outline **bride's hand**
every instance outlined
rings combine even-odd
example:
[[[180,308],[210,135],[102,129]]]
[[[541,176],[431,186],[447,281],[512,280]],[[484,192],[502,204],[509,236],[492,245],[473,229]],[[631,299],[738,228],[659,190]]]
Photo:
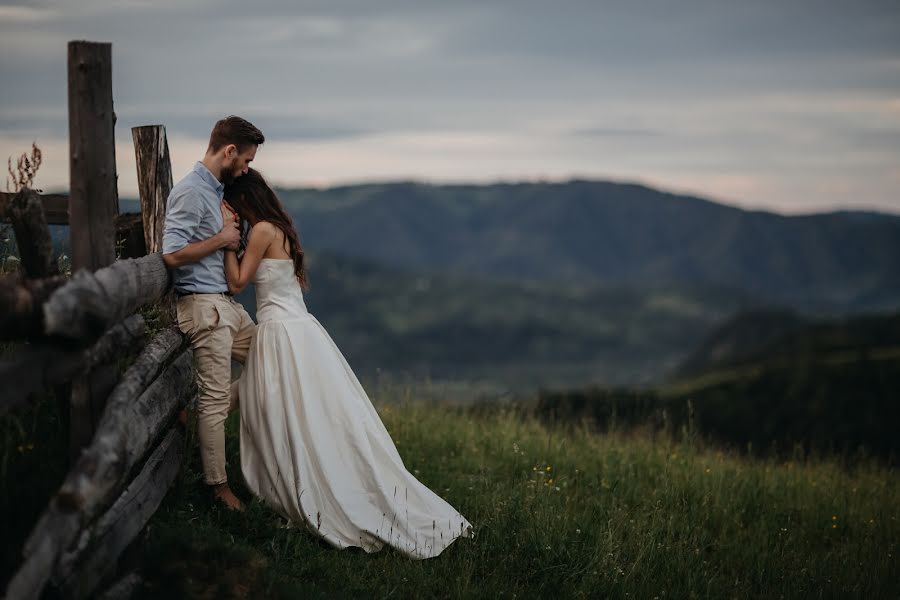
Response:
[[[223,219],[223,223],[231,223],[229,222],[237,223],[239,220],[239,218],[234,210],[230,206],[227,202],[223,200],[220,206],[222,214]]]
[[[227,226],[230,224],[234,227],[239,230],[240,224],[240,219],[236,213],[224,199],[220,205],[220,207],[223,219],[223,226]],[[237,252],[240,248],[240,237],[238,240],[229,245],[224,249]]]

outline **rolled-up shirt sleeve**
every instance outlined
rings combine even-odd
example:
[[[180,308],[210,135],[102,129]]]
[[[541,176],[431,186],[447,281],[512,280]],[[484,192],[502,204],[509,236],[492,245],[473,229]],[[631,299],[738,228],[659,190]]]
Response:
[[[197,232],[200,225],[202,204],[201,199],[193,190],[187,189],[171,197],[168,202],[164,229],[162,254],[169,254],[179,251],[196,238]]]

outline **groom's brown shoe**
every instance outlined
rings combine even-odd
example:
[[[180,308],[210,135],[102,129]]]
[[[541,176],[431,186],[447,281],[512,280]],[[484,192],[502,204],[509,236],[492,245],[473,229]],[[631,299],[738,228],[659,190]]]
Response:
[[[212,486],[212,499],[214,504],[220,505],[230,510],[241,512],[245,511],[245,506],[233,493],[227,483]]]

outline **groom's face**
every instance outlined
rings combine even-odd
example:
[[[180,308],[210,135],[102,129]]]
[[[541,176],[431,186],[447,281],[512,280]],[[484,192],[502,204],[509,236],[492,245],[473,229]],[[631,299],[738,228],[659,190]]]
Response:
[[[226,148],[225,157],[225,161],[223,162],[222,183],[229,184],[233,182],[235,178],[242,176],[248,172],[250,162],[255,158],[258,146],[254,145],[250,146],[243,151],[239,153],[235,145],[230,145]]]

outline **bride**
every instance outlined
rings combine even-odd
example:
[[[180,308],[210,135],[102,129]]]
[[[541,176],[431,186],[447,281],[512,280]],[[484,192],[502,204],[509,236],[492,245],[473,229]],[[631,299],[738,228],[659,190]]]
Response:
[[[277,197],[258,172],[252,170],[225,187],[222,211],[226,223],[238,217],[250,225],[249,237],[240,244],[246,249],[239,261],[236,251],[226,251],[225,270],[230,292],[237,293],[251,281],[256,285],[258,324],[242,374],[236,386],[240,405],[240,449],[242,474],[252,492],[291,522],[301,524],[336,548],[359,547],[369,553],[379,551],[385,543],[417,560],[436,556],[457,538],[473,536],[471,524],[456,510],[407,471],[390,436],[356,376],[322,325],[307,311],[302,294],[307,285],[305,257],[292,222]]]

